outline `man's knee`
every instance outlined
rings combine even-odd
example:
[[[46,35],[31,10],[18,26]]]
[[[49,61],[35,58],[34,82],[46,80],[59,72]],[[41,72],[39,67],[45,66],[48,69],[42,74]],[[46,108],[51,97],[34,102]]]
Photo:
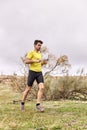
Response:
[[[39,83],[39,88],[40,90],[44,90],[44,84],[43,83]]]
[[[31,87],[27,86],[25,90],[27,93],[31,90]]]

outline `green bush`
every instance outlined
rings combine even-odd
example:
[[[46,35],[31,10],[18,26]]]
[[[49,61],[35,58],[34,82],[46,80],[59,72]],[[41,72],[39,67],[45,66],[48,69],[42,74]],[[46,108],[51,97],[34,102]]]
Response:
[[[45,81],[45,96],[46,94],[48,98],[47,99],[51,100],[55,100],[63,98],[64,99],[75,99],[86,100],[87,98],[87,77],[77,76],[68,76],[54,77],[48,76],[46,80]]]

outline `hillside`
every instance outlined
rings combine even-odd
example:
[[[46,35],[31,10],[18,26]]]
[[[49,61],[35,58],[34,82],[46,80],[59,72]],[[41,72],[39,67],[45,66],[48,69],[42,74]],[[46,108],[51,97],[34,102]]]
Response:
[[[87,128],[87,102],[85,101],[72,101],[68,100],[50,101],[43,101],[43,105],[45,109],[45,112],[43,113],[36,111],[35,106],[36,100],[30,101],[27,100],[26,103],[25,111],[20,111],[20,102],[22,95],[22,93],[18,91],[14,91],[14,90],[10,85],[10,84],[4,83],[4,79],[2,83],[0,83],[0,130],[86,130]],[[9,83],[10,80],[5,79],[7,83],[8,82]],[[12,78],[14,77],[9,77]],[[14,102],[15,101],[17,102]]]

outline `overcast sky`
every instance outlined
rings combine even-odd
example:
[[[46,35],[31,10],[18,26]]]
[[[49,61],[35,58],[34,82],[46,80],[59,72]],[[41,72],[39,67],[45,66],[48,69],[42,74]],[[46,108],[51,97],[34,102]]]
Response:
[[[33,49],[33,43],[35,39],[39,39],[43,40],[45,46],[46,45],[49,49],[49,50],[57,56],[59,56],[63,54],[66,54],[69,58],[70,62],[72,65],[72,70],[73,72],[75,68],[83,67],[86,71],[87,67],[87,60],[86,62],[87,54],[87,0],[0,0],[0,73],[2,73],[9,74],[14,72],[18,72],[20,67],[20,57],[25,55],[24,54],[32,49]]]

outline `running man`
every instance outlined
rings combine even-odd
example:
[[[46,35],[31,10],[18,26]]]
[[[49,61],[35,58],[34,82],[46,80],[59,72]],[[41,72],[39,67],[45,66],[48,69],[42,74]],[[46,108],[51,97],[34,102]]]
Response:
[[[23,94],[22,100],[20,108],[22,110],[24,110],[25,101],[27,96],[33,85],[33,82],[36,80],[38,84],[39,90],[38,89],[37,100],[36,107],[39,111],[43,112],[44,110],[41,105],[40,102],[41,104],[42,95],[43,97],[44,84],[44,80],[42,72],[42,65],[47,64],[47,60],[43,60],[42,62],[42,55],[40,51],[41,47],[43,43],[41,40],[35,40],[34,43],[34,50],[30,51],[27,55],[25,59],[23,60],[25,64],[29,64],[29,72],[27,81],[27,85],[25,90]]]

